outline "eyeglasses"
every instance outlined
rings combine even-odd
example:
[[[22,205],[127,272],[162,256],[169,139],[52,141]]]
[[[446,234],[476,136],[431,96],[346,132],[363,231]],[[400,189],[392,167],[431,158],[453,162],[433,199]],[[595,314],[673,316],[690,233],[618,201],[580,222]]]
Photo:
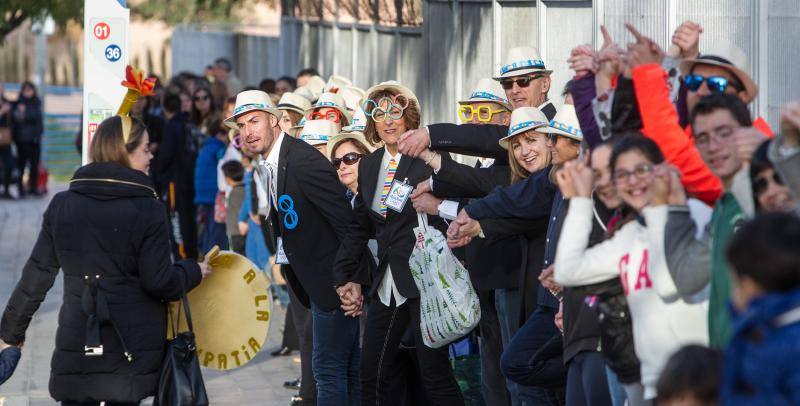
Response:
[[[470,122],[477,114],[478,121],[484,123],[490,122],[494,115],[508,111],[505,109],[493,109],[489,106],[484,105],[477,107],[470,105],[463,105],[459,107],[459,117],[463,123]]]
[[[741,85],[734,81],[729,81],[727,78],[719,76],[710,76],[706,77],[695,74],[689,74],[684,77],[684,84],[689,91],[697,91],[701,86],[703,82],[705,82],[710,91],[714,93],[724,93],[726,89],[729,85],[739,91],[743,90]]]
[[[329,109],[326,113],[319,110],[315,111],[310,114],[309,119],[314,120],[326,120],[331,121],[335,123],[339,123],[341,119],[341,111],[334,109]]]
[[[210,99],[211,98],[207,95],[203,95],[205,96],[196,96],[192,99],[196,102],[199,101],[206,101]]]
[[[385,96],[376,102],[375,100],[371,99],[365,100],[362,106],[363,111],[376,122],[383,122],[388,117],[394,120],[398,120],[403,117],[404,111],[409,105],[410,102],[408,98],[402,95],[397,95],[391,97]]]
[[[712,131],[699,133],[694,137],[695,145],[698,149],[707,149],[712,139],[718,144],[725,143],[729,141],[734,132],[733,128],[729,126],[722,126]]]
[[[752,185],[753,193],[757,196],[761,194],[767,190],[771,182],[780,185],[784,185],[783,181],[780,176],[777,172],[773,172],[773,175],[771,180],[766,176],[759,176],[753,181]]]
[[[340,169],[341,164],[343,163],[348,166],[354,165],[356,163],[365,155],[354,152],[351,152],[346,154],[340,158],[334,158],[332,161],[333,165],[337,170]]]
[[[516,83],[519,88],[525,88],[529,86],[532,81],[542,78],[545,75],[537,75],[533,76],[528,76],[515,79],[506,79],[499,81],[504,90],[509,90],[513,88],[513,84]]]
[[[645,180],[652,174],[654,170],[654,166],[647,163],[643,163],[636,166],[633,171],[619,170],[614,171],[613,175],[613,179],[616,184],[622,184],[628,181],[631,175],[635,175],[636,178],[640,180]]]

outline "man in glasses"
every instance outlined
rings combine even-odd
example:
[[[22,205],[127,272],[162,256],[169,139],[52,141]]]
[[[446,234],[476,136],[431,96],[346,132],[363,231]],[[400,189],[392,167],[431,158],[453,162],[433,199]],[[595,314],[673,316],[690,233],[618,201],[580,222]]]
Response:
[[[749,174],[749,162],[755,150],[763,139],[752,139],[740,135],[750,130],[752,120],[745,104],[740,98],[734,95],[719,93],[701,98],[695,105],[691,115],[691,125],[695,146],[710,169],[722,181],[723,193],[715,203],[711,221],[705,229],[701,239],[695,240],[696,225],[684,206],[671,206],[664,233],[666,257],[679,294],[688,297],[702,291],[710,280],[709,315],[708,319],[710,346],[723,350],[731,334],[731,322],[727,304],[730,299],[731,282],[724,253],[728,240],[743,221],[754,214],[754,203]]]
[[[468,155],[490,157],[505,163],[508,159],[507,151],[498,144],[499,140],[508,134],[508,125],[492,125],[478,126],[470,124],[458,126],[446,123],[441,123],[410,131],[402,136],[399,145],[400,151],[404,154],[416,157],[426,149],[458,153]],[[537,50],[531,47],[517,47],[509,49],[507,58],[497,72],[494,78],[503,88],[506,98],[513,108],[526,107],[535,107],[542,111],[549,121],[556,115],[556,107],[547,99],[551,83],[550,75],[553,71],[547,69]]]

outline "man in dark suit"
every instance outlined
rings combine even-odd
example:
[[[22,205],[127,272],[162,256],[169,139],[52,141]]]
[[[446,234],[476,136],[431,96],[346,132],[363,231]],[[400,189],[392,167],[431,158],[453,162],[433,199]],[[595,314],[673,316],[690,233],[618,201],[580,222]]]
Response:
[[[264,213],[270,218],[277,237],[277,262],[292,265],[285,268],[288,282],[301,301],[311,306],[314,331],[313,368],[317,384],[317,403],[322,405],[335,404],[357,404],[360,399],[359,373],[359,330],[358,319],[346,316],[340,306],[340,300],[335,291],[332,269],[336,254],[352,217],[351,206],[345,195],[346,191],[329,161],[313,147],[304,142],[285,135],[277,125],[282,112],[276,109],[265,92],[255,90],[238,93],[234,115],[225,121],[239,130],[246,150],[255,156],[256,170],[267,194],[267,204]],[[354,272],[354,279],[358,280],[358,272]]]

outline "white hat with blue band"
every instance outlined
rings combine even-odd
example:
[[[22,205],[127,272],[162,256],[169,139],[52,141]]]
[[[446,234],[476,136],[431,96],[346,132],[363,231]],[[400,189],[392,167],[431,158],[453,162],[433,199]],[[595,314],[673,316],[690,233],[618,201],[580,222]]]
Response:
[[[511,139],[518,135],[531,130],[535,130],[541,132],[542,128],[548,126],[548,121],[543,112],[536,108],[532,107],[522,107],[513,110],[510,123],[508,135],[499,140],[500,146],[506,149],[509,149]]]
[[[498,82],[488,78],[481,78],[478,82],[467,99],[458,101],[459,104],[483,103],[490,102],[498,104],[510,111],[512,107],[508,100],[502,87]]]
[[[546,128],[540,129],[540,132],[559,135],[567,137],[577,141],[583,141],[583,135],[576,113],[574,105],[568,104],[564,104],[557,112]]]
[[[232,116],[225,119],[224,122],[228,127],[237,129],[236,118],[251,111],[263,111],[274,116],[279,119],[282,115],[282,111],[277,109],[272,102],[268,94],[259,90],[248,90],[239,93],[237,96],[233,114]]]
[[[305,117],[310,117],[311,113],[316,110],[327,107],[338,110],[346,121],[341,123],[342,125],[349,124],[352,118],[351,114],[348,110],[344,99],[341,95],[334,93],[327,92],[322,94],[316,102],[305,113]]]
[[[516,47],[509,49],[507,57],[499,68],[497,74],[493,79],[498,80],[506,78],[525,75],[533,73],[551,74],[553,70],[547,70],[538,50],[531,47]]]
[[[328,120],[307,120],[300,134],[299,138],[304,141],[313,146],[323,144],[327,144],[330,139],[337,135],[338,131],[336,125],[332,122]]]

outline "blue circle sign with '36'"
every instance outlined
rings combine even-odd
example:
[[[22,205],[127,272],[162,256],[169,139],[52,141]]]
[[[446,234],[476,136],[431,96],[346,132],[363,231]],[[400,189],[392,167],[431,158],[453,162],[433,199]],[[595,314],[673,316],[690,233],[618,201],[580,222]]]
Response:
[[[110,44],[112,45],[107,46],[105,50],[105,58],[110,61],[114,62],[118,61],[121,57],[122,55],[122,51],[120,47],[114,44]]]

